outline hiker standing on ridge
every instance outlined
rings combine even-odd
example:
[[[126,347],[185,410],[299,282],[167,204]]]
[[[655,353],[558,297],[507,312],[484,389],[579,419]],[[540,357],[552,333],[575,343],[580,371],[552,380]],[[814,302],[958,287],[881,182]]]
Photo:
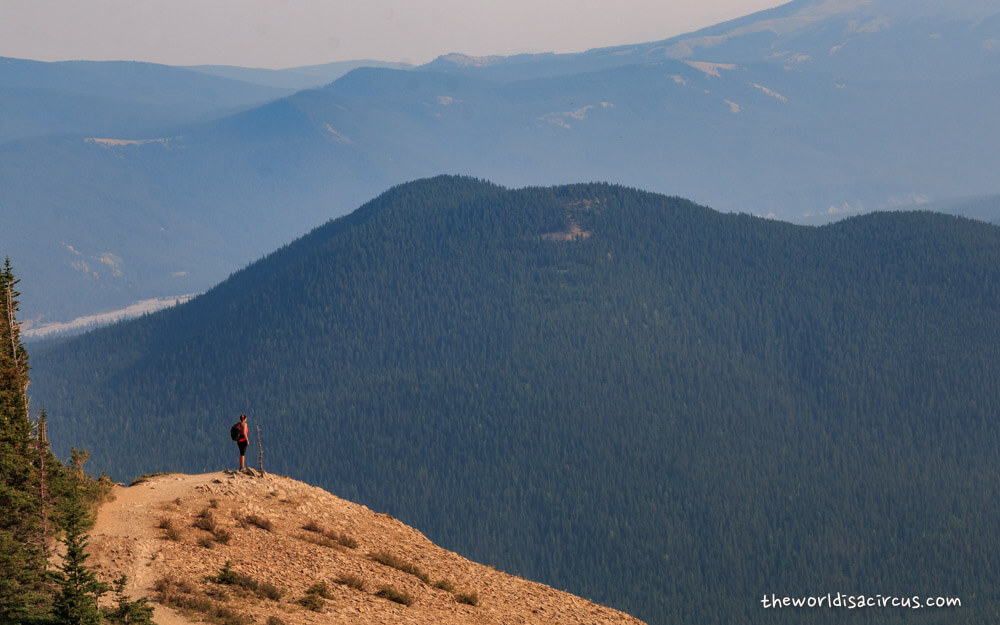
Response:
[[[247,418],[245,414],[241,414],[239,423],[235,424],[234,427],[238,429],[238,435],[234,438],[238,445],[240,454],[239,463],[239,470],[242,471],[245,469],[245,453],[249,443],[248,438],[249,428],[248,430]]]

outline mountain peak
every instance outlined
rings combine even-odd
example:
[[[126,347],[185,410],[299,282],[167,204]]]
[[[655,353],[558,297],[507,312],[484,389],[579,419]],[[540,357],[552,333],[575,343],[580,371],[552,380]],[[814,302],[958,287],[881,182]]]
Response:
[[[131,596],[149,596],[157,601],[155,620],[162,625],[179,625],[199,621],[204,614],[226,611],[261,624],[275,616],[287,625],[314,622],[319,613],[327,623],[377,623],[406,621],[412,623],[605,623],[640,624],[637,619],[557,590],[473,562],[437,546],[418,531],[390,517],[332,495],[326,491],[286,477],[224,471],[197,475],[161,474],[138,479],[131,487],[116,487],[113,500],[101,505],[90,543],[91,560],[102,579],[112,580],[126,573]],[[214,582],[225,566],[230,570],[230,584]],[[315,596],[309,608],[301,600]],[[410,605],[399,603],[409,596]]]

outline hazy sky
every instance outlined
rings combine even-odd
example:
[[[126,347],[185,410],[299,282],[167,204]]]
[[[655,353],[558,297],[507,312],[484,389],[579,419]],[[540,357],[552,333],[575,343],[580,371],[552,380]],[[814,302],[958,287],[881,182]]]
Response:
[[[784,3],[773,0],[241,0],[0,0],[0,56],[46,60],[139,60],[177,65],[220,64],[278,68],[363,58],[421,64],[449,51],[477,55],[554,51],[561,52],[662,39]]]

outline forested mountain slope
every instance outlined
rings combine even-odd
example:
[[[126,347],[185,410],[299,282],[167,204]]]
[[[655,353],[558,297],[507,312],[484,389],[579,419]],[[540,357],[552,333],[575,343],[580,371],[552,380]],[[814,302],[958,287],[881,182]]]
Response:
[[[816,229],[715,211],[682,200],[605,184],[510,190],[467,178],[440,177],[400,186],[248,267],[189,304],[33,351],[33,406],[48,408],[53,431],[92,451],[92,465],[121,479],[156,470],[212,471],[236,462],[227,429],[241,411],[263,427],[266,466],[395,515],[448,549],[630,612],[650,623],[802,622],[803,611],[762,611],[761,596],[834,593],[957,596],[962,610],[810,610],[809,622],[938,623],[958,615],[967,622],[995,619],[1000,556],[988,547],[1000,531],[996,453],[999,443],[1000,229],[980,222],[928,213],[875,214]]]

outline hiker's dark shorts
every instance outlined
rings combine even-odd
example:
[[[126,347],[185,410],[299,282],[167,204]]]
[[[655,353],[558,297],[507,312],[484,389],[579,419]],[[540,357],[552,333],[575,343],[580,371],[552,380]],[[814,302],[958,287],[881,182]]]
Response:
[[[242,441],[238,441],[238,445],[241,457],[242,456],[244,456],[249,443],[248,443],[247,439]]]

